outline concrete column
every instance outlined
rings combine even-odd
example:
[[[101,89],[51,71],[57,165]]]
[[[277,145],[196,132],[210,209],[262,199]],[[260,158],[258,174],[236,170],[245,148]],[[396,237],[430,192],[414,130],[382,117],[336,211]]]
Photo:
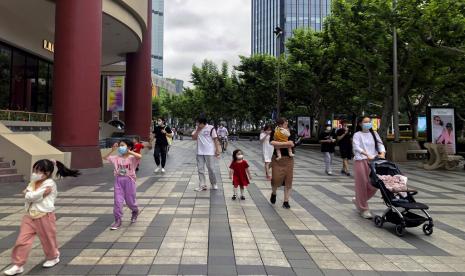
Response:
[[[77,1],[63,0],[56,0],[55,31],[54,76],[53,107],[52,134],[52,145],[63,151],[72,153],[71,164],[72,168],[87,168],[102,167],[102,162],[98,143],[99,133],[100,83],[100,74],[102,42],[102,0],[81,0]]]
[[[126,55],[126,84],[125,107],[125,128],[126,135],[139,135],[142,139],[147,140],[150,133],[152,108],[151,99],[151,40],[152,18],[152,8],[151,1],[148,1],[148,10],[147,27],[144,31],[142,44],[137,53],[130,53]]]

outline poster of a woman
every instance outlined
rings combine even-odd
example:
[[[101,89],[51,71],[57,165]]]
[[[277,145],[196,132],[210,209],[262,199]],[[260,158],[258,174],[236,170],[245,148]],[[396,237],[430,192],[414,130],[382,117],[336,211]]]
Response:
[[[448,154],[455,154],[456,152],[455,122],[454,113],[454,108],[431,108],[430,115],[431,122],[430,126],[431,132],[431,142],[437,144],[442,144],[446,145],[447,150]]]

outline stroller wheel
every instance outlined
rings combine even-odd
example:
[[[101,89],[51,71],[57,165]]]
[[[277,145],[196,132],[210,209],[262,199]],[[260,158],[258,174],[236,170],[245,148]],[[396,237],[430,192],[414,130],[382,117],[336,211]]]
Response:
[[[384,220],[381,216],[375,216],[374,218],[374,222],[375,226],[381,228],[383,226]]]
[[[430,235],[433,233],[433,225],[425,223],[423,226],[423,230],[424,234],[429,236]]]
[[[399,224],[395,226],[395,231],[396,235],[400,237],[404,235],[405,233],[405,227],[400,224]]]

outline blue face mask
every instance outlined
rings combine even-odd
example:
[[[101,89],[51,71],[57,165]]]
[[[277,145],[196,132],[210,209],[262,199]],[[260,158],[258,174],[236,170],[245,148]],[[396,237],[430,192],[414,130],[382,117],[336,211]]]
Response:
[[[127,147],[128,146],[121,146],[119,147],[118,148],[118,152],[121,156],[122,155],[126,154],[128,150]]]
[[[370,122],[368,123],[363,123],[362,125],[362,129],[365,130],[370,130],[372,127],[372,123]]]

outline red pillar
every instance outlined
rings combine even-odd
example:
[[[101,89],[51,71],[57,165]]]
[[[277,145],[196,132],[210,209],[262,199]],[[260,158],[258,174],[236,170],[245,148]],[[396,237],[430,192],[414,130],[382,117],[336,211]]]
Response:
[[[102,0],[81,0],[77,1],[57,0],[55,12],[55,39],[54,72],[53,112],[52,131],[52,145],[63,151],[72,153],[71,164],[72,168],[88,168],[101,167],[102,163],[98,141],[99,135],[100,77],[102,34]]]
[[[148,10],[147,27],[144,32],[142,44],[137,53],[130,53],[126,55],[126,84],[125,107],[125,131],[127,135],[139,135],[142,139],[147,140],[150,133],[152,108],[151,101],[151,44],[152,8],[151,1],[148,1]]]

